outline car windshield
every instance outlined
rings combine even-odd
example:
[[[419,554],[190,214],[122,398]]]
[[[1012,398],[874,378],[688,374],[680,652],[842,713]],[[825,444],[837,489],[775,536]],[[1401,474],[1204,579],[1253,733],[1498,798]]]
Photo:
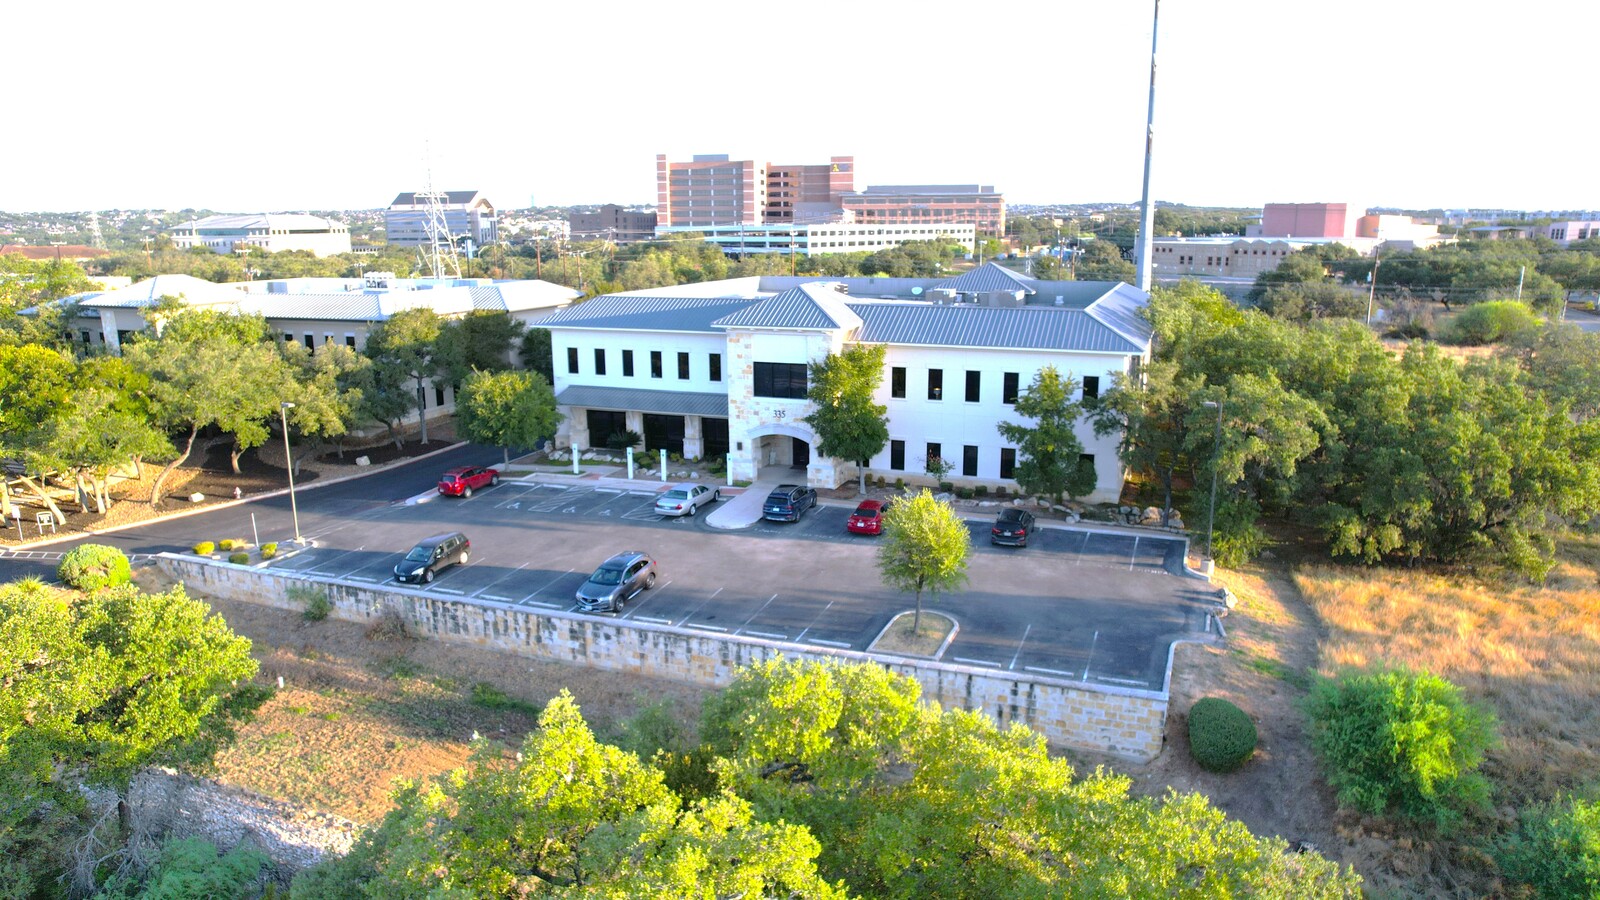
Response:
[[[855,511],[854,515],[863,518],[874,518],[880,513],[876,507],[860,506]]]
[[[669,490],[663,495],[663,499],[686,499],[688,495],[686,491],[682,490]]]
[[[1000,514],[999,521],[1006,524],[1016,524],[1022,522],[1022,514],[1018,511],[1012,510],[1008,510]]]
[[[425,545],[415,547],[409,552],[405,558],[408,561],[425,562],[431,560],[433,553],[433,548]]]
[[[595,571],[589,580],[595,584],[605,586],[614,586],[620,584],[622,577],[623,569],[608,567],[601,567]]]

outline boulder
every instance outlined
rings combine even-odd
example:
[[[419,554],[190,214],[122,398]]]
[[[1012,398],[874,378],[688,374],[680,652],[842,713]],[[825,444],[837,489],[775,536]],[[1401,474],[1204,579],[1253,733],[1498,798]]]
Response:
[[[188,494],[188,500],[192,503],[199,503],[204,501],[205,495],[199,492]]]
[[[1159,507],[1149,506],[1144,509],[1142,514],[1143,518],[1148,519],[1153,517],[1159,521],[1161,517],[1162,510]]]
[[[358,467],[365,467],[371,464],[370,457],[363,455],[358,457],[354,460],[354,464]]]

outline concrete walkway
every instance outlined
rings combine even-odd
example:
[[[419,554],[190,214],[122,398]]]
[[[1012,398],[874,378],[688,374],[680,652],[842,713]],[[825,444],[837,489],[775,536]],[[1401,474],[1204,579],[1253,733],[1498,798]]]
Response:
[[[706,518],[706,525],[721,529],[737,529],[747,527],[761,520],[765,499],[774,487],[785,482],[790,473],[769,468],[765,473],[737,496],[722,502]]]

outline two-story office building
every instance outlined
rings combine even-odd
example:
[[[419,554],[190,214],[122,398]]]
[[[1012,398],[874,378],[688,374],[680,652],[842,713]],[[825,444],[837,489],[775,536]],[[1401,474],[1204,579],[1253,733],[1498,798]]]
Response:
[[[1139,314],[1148,296],[1124,284],[1036,281],[991,264],[954,279],[813,279],[763,276],[602,296],[553,313],[538,323],[552,331],[557,401],[565,418],[558,446],[605,447],[613,434],[640,433],[649,449],[664,448],[691,458],[726,454],[731,478],[753,479],[771,467],[783,467],[813,486],[833,487],[857,475],[857,462],[819,457],[816,433],[806,424],[808,364],[854,344],[883,344],[888,349],[878,398],[888,409],[890,442],[865,468],[869,474],[926,481],[927,460],[935,456],[951,464],[947,481],[1014,488],[1019,449],[1004,442],[995,425],[1002,421],[1023,422],[1013,404],[1044,366],[1053,366],[1079,383],[1080,397],[1093,400],[1115,374],[1136,372],[1150,352],[1150,328]],[[1114,436],[1098,437],[1086,421],[1078,432],[1098,477],[1092,500],[1115,500],[1123,479]]]

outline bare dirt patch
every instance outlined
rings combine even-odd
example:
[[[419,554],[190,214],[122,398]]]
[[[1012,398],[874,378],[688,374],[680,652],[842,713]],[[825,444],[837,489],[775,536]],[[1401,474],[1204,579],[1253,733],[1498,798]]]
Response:
[[[284,687],[241,729],[236,742],[217,757],[211,775],[226,783],[334,813],[362,823],[376,823],[391,807],[389,797],[397,779],[423,780],[464,764],[474,734],[514,749],[536,725],[537,711],[564,688],[574,695],[592,728],[604,739],[615,740],[619,724],[647,705],[667,702],[676,721],[695,723],[705,690],[691,686],[528,659],[488,650],[422,640],[373,640],[363,626],[334,620],[309,622],[297,613],[207,597],[206,601],[240,634],[252,640],[261,669],[260,682],[274,686],[281,675]],[[147,567],[138,576],[146,590],[162,590],[171,585]]]
[[[936,654],[946,639],[955,628],[955,622],[946,615],[923,610],[918,624],[916,612],[899,613],[890,623],[883,633],[872,645],[870,649],[877,652],[906,654],[931,658]]]

